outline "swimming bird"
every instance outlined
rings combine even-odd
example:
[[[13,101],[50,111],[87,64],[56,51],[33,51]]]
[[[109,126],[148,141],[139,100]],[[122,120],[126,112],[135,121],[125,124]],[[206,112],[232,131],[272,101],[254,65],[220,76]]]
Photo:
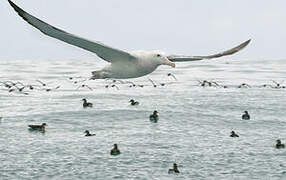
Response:
[[[239,137],[239,135],[238,135],[233,131],[231,131],[231,133],[230,137]]]
[[[244,120],[249,120],[250,119],[250,115],[249,115],[248,111],[244,111],[244,115],[243,113],[242,118]]]
[[[92,77],[89,79],[103,79],[107,78],[120,79],[135,78],[139,77],[144,76],[151,73],[156,70],[158,66],[163,65],[167,65],[172,67],[176,66],[175,62],[196,61],[206,59],[211,59],[233,54],[241,50],[248,45],[251,40],[250,39],[235,47],[226,51],[217,54],[206,56],[193,56],[171,55],[166,55],[164,52],[155,50],[156,51],[138,51],[128,52],[111,47],[96,41],[91,41],[72,34],[50,25],[26,12],[10,0],[7,0],[10,4],[19,15],[27,22],[39,30],[46,35],[57,39],[86,50],[96,54],[100,58],[110,63],[101,70],[95,71],[92,72]]]
[[[149,118],[151,122],[153,122],[157,123],[158,119],[159,120],[158,112],[156,109],[153,113],[153,114],[150,115]]]
[[[135,105],[139,105],[139,102],[134,100],[135,99],[132,99],[128,102],[130,102],[130,105],[135,106]]]
[[[119,155],[120,154],[120,150],[118,148],[117,144],[114,144],[114,148],[111,150],[110,154],[113,155]]]
[[[42,125],[28,125],[28,127],[32,130],[39,130],[44,131],[46,126],[48,125],[46,123],[42,123]]]
[[[169,169],[168,172],[168,174],[175,173],[180,173],[180,171],[179,171],[176,163],[173,164],[173,169]]]
[[[89,102],[86,102],[88,101],[84,98],[83,100],[82,98],[83,104],[83,106],[84,108],[89,107],[93,107],[93,104]]]
[[[92,134],[87,130],[83,133],[85,133],[85,136],[95,136],[97,134]]]
[[[285,144],[282,144],[280,139],[276,140],[277,143],[276,146],[277,149],[285,148]]]

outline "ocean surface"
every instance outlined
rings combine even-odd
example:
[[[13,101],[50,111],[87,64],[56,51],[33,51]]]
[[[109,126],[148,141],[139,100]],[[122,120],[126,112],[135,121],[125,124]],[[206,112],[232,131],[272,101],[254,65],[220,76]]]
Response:
[[[235,60],[229,58],[221,60],[178,63],[176,68],[161,66],[153,74],[140,78],[121,81],[103,80],[87,80],[93,71],[103,67],[105,62],[98,60],[67,59],[63,60],[30,60],[0,61],[0,81],[5,83],[0,83],[0,127],[0,180],[24,179],[55,179],[59,180],[86,179],[197,179],[246,179],[271,180],[286,179],[286,149],[275,149],[276,139],[281,139],[282,143],[286,143],[286,88],[277,88],[276,82],[286,86],[286,60],[257,59],[253,60]],[[45,132],[29,131],[28,124],[42,124],[44,121],[48,125]],[[156,124],[149,121],[149,115],[155,110],[159,111],[159,120]],[[120,156],[111,156],[110,151],[116,142],[121,152]],[[173,163],[177,163],[181,174],[168,174],[168,169],[172,168]],[[93,104],[93,108],[82,108],[83,97]],[[242,120],[241,116],[246,109],[250,113],[251,120]],[[199,85],[203,80],[212,81],[212,87],[203,87]],[[20,92],[15,86],[8,88],[5,84],[10,84],[17,83],[19,90],[23,85],[27,86]],[[140,102],[138,106],[129,106],[130,98]],[[85,129],[97,135],[92,137],[84,137]],[[233,129],[240,137],[235,139],[228,136]],[[251,87],[242,86],[238,88],[244,82]],[[133,87],[131,82],[126,81],[131,81],[138,86]],[[168,76],[171,72],[176,78]],[[157,85],[155,88],[149,78]],[[34,89],[30,90],[28,85],[32,85]],[[215,87],[216,83],[227,87],[219,86]]]

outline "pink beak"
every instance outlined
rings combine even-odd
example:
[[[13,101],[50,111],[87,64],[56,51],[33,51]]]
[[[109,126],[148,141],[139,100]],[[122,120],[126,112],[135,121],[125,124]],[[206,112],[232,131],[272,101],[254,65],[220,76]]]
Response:
[[[170,61],[166,56],[164,59],[164,63],[162,64],[167,65],[168,65],[174,68],[175,68],[176,64],[175,63]]]

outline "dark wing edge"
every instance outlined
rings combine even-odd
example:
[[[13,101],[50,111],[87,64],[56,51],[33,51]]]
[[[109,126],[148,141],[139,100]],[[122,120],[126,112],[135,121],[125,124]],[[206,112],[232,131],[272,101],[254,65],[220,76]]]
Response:
[[[26,12],[10,0],[7,0],[10,4],[19,15],[21,17],[27,22],[31,25],[39,30],[46,35],[60,40],[72,45],[76,46],[96,54],[101,58],[109,62],[113,62],[111,61],[118,59],[123,60],[127,60],[136,59],[132,55],[127,52],[110,47],[107,46],[101,43],[97,42],[90,41],[80,37],[74,35],[69,33],[50,25],[35,17]]]
[[[241,50],[247,46],[250,43],[251,39],[248,40],[233,48],[217,54],[206,56],[187,56],[171,55],[166,57],[171,61],[176,62],[193,61],[216,58],[224,56],[231,55]]]

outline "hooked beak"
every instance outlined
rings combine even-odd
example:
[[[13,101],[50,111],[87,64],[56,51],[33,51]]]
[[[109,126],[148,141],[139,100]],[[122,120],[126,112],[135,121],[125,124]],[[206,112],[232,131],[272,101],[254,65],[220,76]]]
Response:
[[[162,64],[167,65],[168,65],[174,68],[175,68],[176,64],[175,63],[170,61],[166,56],[164,59],[164,63]]]

